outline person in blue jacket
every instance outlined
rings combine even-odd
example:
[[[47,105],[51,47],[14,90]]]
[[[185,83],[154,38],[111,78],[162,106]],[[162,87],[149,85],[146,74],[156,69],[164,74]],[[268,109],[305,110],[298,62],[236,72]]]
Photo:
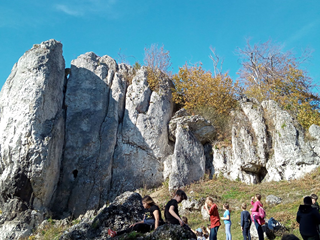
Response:
[[[242,203],[241,208],[242,208],[241,217],[241,228],[243,235],[244,240],[251,240],[250,229],[251,223],[252,223],[251,219],[250,214],[246,209],[247,208],[247,204],[246,203]]]

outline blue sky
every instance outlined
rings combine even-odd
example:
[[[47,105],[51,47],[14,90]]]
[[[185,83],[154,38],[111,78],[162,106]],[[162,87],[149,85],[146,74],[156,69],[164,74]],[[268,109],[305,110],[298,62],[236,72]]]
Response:
[[[227,1],[215,0],[81,0],[55,0],[51,1],[29,0],[2,0],[0,6],[0,86],[2,86],[9,75],[14,64],[33,45],[49,39],[55,39],[62,42],[64,55],[66,62],[66,68],[70,66],[71,60],[86,52],[93,51],[99,56],[108,55],[118,60],[120,54],[127,56],[127,60],[132,64],[136,61],[143,63],[144,49],[154,43],[164,46],[170,53],[174,73],[187,62],[192,63],[202,62],[205,70],[213,70],[212,62],[209,58],[210,46],[216,49],[217,54],[224,59],[223,70],[228,71],[233,79],[237,78],[237,72],[240,66],[236,52],[237,48],[243,48],[246,44],[246,38],[251,37],[251,43],[265,42],[270,39],[280,44],[285,50],[291,50],[298,54],[305,48],[313,49],[312,59],[304,66],[309,72],[315,83],[320,84],[320,0],[231,0]]]

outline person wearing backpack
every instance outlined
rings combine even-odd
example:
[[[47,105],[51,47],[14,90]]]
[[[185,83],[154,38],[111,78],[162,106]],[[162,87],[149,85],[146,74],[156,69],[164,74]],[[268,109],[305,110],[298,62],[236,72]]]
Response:
[[[263,208],[263,204],[261,202],[261,196],[260,194],[256,194],[254,198],[253,196],[251,199],[251,205],[253,205],[253,207],[251,210],[251,218],[255,225],[257,230],[259,240],[264,240],[263,230],[262,229],[262,225],[266,222],[264,221],[265,213]],[[253,200],[255,199],[256,201],[254,202]]]

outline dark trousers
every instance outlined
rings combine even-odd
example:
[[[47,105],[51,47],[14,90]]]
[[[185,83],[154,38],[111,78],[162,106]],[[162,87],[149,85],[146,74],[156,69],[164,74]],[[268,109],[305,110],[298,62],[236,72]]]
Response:
[[[250,229],[251,224],[247,226],[247,223],[243,228],[243,233],[242,231],[244,240],[251,240]]]
[[[259,240],[264,240],[264,237],[262,227],[256,220],[255,218],[254,221],[257,231]]]
[[[120,231],[117,232],[117,235],[121,235],[125,233],[129,233],[133,231],[135,231],[143,233],[149,232],[151,230],[151,226],[143,223],[139,223],[127,229]]]
[[[319,236],[318,235],[314,236],[306,236],[301,234],[301,235],[303,239],[304,240],[319,240]]]
[[[219,227],[218,225],[217,227],[211,228],[210,231],[209,240],[217,240],[217,234]]]

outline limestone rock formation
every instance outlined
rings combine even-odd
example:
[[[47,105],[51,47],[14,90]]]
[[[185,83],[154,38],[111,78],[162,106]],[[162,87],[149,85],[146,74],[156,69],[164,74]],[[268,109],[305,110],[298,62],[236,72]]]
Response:
[[[143,67],[137,70],[125,64],[117,64],[115,60],[108,56],[100,57],[91,52],[82,55],[71,62],[71,69],[65,69],[65,63],[62,54],[62,44],[53,39],[34,46],[19,59],[2,89],[0,95],[0,208],[3,213],[0,217],[0,239],[25,238],[37,224],[50,215],[62,218],[70,216],[77,217],[89,211],[96,211],[125,191],[132,191],[138,188],[159,186],[167,179],[170,189],[175,189],[199,180],[207,173],[211,176],[216,172],[228,178],[249,183],[268,181],[288,180],[298,178],[318,167],[320,162],[320,126],[312,125],[306,133],[291,115],[280,108],[274,101],[258,102],[244,98],[239,103],[240,109],[232,113],[231,138],[229,144],[210,146],[216,135],[216,131],[209,121],[200,116],[191,116],[183,109],[175,113],[171,90],[173,86],[171,80],[162,74],[159,81],[157,90],[151,91],[148,82],[147,69]]]
[[[215,147],[213,149],[214,154],[213,163],[216,173],[221,173],[226,177],[235,180],[237,179],[247,183],[257,183],[261,181],[273,181],[297,179],[318,167],[320,162],[319,154],[318,126],[311,126],[309,132],[310,140],[304,138],[305,133],[302,128],[290,114],[283,110],[273,101],[265,101],[259,104],[252,101],[246,100],[239,103],[242,110],[234,113],[235,120],[232,127],[232,146],[219,148]]]
[[[50,204],[59,178],[64,139],[64,111],[63,107],[65,80],[65,65],[62,53],[62,44],[54,40],[49,40],[38,45],[34,45],[32,49],[26,52],[14,66],[10,75],[0,93],[0,187],[1,191],[0,198],[0,206],[4,214],[1,221],[6,223],[0,226],[0,239],[6,239],[11,237],[16,238],[30,234],[30,229],[19,226],[20,222],[25,225],[31,224],[31,215],[25,219],[27,212],[20,214],[23,210],[34,209],[38,211],[46,211]],[[9,217],[8,213],[17,211],[16,215]],[[9,229],[24,229],[18,232],[9,231]]]

